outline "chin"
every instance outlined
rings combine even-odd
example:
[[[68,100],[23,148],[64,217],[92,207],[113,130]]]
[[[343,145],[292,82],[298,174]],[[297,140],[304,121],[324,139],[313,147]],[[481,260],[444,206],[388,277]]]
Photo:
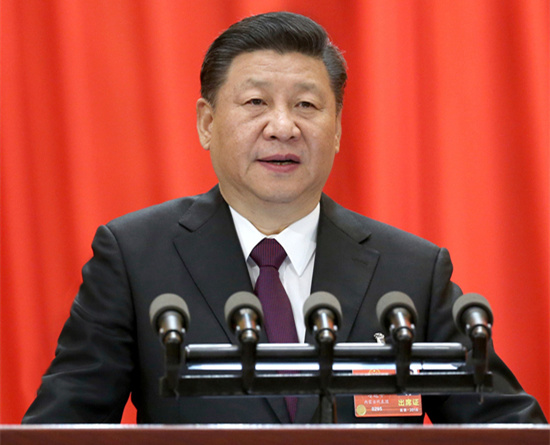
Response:
[[[261,196],[260,199],[264,202],[268,204],[290,204],[298,200],[296,196],[278,195],[280,194],[277,195]]]
[[[306,204],[314,199],[312,198],[314,197],[306,198],[303,191],[301,192],[296,192],[296,190],[289,191],[285,192],[284,190],[278,190],[274,193],[272,189],[271,191],[261,194],[257,195],[261,200],[267,204],[275,205],[278,204],[284,205],[293,204],[297,204],[301,203]]]

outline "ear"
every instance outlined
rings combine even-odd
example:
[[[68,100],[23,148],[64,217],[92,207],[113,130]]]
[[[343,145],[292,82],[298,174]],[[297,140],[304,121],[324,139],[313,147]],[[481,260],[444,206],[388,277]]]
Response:
[[[342,131],[341,119],[342,115],[342,111],[340,110],[337,115],[336,118],[336,123],[337,129],[336,127],[335,142],[335,153],[338,153],[340,149],[340,143]]]
[[[197,102],[196,106],[197,124],[197,129],[199,137],[200,142],[202,146],[205,150],[209,150],[212,136],[212,128],[214,116],[213,113],[213,109],[209,102],[205,98],[200,98]]]

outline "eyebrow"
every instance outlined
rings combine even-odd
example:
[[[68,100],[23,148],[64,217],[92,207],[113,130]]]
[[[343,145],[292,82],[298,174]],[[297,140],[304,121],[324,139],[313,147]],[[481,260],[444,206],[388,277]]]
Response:
[[[297,90],[304,91],[312,91],[321,94],[321,90],[316,83],[312,82],[303,81],[296,84],[295,86]],[[261,88],[265,88],[271,86],[273,82],[264,80],[250,78],[243,82],[242,86],[249,86]]]

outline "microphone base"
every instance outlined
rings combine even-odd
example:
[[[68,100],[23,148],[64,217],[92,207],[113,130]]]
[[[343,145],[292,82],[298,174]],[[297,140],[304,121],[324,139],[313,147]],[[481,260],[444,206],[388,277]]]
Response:
[[[260,373],[255,376],[252,386],[244,392],[241,373],[229,374],[184,375],[179,378],[177,392],[180,396],[196,397],[201,396],[253,396],[262,397],[267,396],[341,394],[395,394],[399,392],[395,375],[333,373],[329,386],[324,392],[319,386],[319,373],[304,373],[300,372],[291,374],[269,373]],[[461,372],[429,372],[422,374],[410,374],[407,383],[407,392],[425,395],[444,395],[452,393],[476,393],[477,386],[471,373]],[[164,397],[170,397],[174,396],[174,390],[168,387],[166,378],[161,378],[160,395]],[[486,392],[491,392],[493,387],[493,377],[491,373],[486,373],[483,383],[483,387]]]

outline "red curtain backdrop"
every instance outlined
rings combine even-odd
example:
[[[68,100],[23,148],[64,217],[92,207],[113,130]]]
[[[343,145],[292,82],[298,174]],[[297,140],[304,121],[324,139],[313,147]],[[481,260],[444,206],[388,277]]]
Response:
[[[200,147],[195,128],[195,103],[199,95],[199,67],[209,43],[228,25],[249,14],[286,9],[310,16],[325,26],[348,60],[350,77],[344,105],[342,147],[325,192],[354,210],[402,228],[449,248],[455,265],[454,280],[467,292],[480,292],[490,300],[495,314],[494,336],[497,350],[529,392],[536,396],[549,417],[549,168],[549,2],[545,0],[364,0],[360,1],[282,0],[180,0],[3,0],[1,4],[1,352],[0,423],[18,423],[33,399],[41,378],[53,356],[56,340],[79,285],[81,267],[91,255],[90,243],[97,226],[125,213],[183,195],[204,192],[216,183],[207,152]],[[124,421],[133,421],[131,409]]]

